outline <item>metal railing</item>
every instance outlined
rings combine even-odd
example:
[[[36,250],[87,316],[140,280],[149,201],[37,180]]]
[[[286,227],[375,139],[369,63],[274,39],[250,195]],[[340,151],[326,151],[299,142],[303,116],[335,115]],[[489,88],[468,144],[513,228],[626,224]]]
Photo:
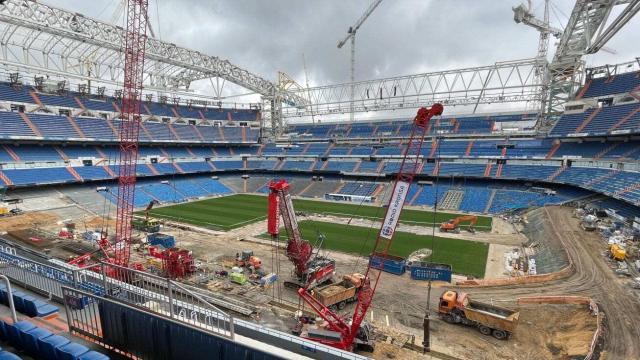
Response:
[[[16,255],[15,252],[7,251],[11,248],[4,248],[0,253],[0,272],[10,278],[13,282],[33,291],[58,300],[62,300],[62,293],[61,286],[65,285],[70,286],[76,286],[78,277],[72,271],[59,268],[51,265],[45,264]]]
[[[100,263],[99,272],[83,269],[74,269],[42,263],[16,255],[10,248],[2,248],[0,252],[0,272],[8,277],[12,282],[61,302],[65,301],[62,289],[64,286],[99,296],[108,296],[135,307],[140,308],[201,329],[214,334],[230,338],[234,337],[233,318],[200,296],[172,280],[112,264]]]
[[[102,280],[106,296],[113,298],[130,305],[198,328],[207,332],[233,339],[234,335],[233,317],[210,303],[199,295],[194,293],[175,281],[144,272],[111,264],[101,263],[100,268],[100,273],[90,274],[94,278]]]

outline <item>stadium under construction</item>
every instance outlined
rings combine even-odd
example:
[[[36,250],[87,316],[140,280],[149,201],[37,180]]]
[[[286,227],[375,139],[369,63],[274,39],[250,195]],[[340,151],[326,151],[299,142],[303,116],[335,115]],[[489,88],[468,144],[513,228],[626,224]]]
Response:
[[[179,35],[167,42],[158,34],[163,0],[101,1],[102,11],[89,14],[35,0],[0,0],[0,347],[0,359],[419,359],[640,359],[640,57],[587,66],[587,59],[603,52],[615,55],[611,39],[637,32],[640,0],[575,0],[567,14],[549,0],[507,5],[510,26],[540,35],[535,57],[397,76],[357,80],[356,35],[381,34],[375,17],[395,13],[403,1],[362,0],[354,23],[346,23],[336,50],[349,55],[349,81],[327,85],[311,84],[304,55],[304,82],[285,72],[260,75],[236,64],[235,52],[214,54],[182,47]],[[323,6],[352,7],[336,1]],[[111,21],[105,20],[105,11],[114,10]],[[403,74],[402,68],[379,74]]]

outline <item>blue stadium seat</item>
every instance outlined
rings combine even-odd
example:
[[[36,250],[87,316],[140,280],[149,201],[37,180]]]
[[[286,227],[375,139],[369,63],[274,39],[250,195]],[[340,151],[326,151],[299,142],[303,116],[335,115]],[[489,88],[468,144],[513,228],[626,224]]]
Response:
[[[88,351],[78,357],[78,360],[108,360],[111,359],[107,356],[101,353],[94,351]]]
[[[78,360],[81,356],[89,351],[87,347],[74,342],[70,342],[70,343],[56,347],[55,353],[58,360]]]
[[[22,340],[23,334],[37,327],[30,322],[24,321],[19,321],[14,324],[6,324],[5,322],[5,326],[7,333],[7,337],[10,344],[16,348],[20,349],[24,348]]]
[[[39,358],[45,360],[59,360],[57,352],[57,348],[64,346],[70,343],[70,340],[64,337],[57,335],[53,335],[37,340],[38,344]]]
[[[52,331],[42,328],[36,327],[21,334],[22,343],[26,352],[33,356],[37,356],[39,353],[39,341],[53,335]]]

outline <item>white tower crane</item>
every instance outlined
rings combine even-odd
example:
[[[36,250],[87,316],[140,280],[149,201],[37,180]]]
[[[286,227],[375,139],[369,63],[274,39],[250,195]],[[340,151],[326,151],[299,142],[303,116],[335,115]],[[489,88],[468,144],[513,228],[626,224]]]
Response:
[[[364,22],[378,6],[383,0],[374,0],[361,17],[357,20],[355,24],[348,29],[347,36],[342,40],[338,43],[337,47],[340,49],[345,45],[347,41],[351,40],[351,47],[350,80],[351,84],[350,89],[350,121],[353,122],[354,120],[354,116],[355,80],[355,37],[357,32]]]
[[[537,83],[541,84],[539,117],[543,118],[546,107],[546,102],[548,95],[549,83],[550,79],[548,75],[548,61],[547,57],[549,41],[549,33],[558,39],[562,35],[563,31],[550,25],[549,20],[549,0],[544,0],[544,16],[543,20],[537,19],[533,13],[531,0],[528,0],[527,7],[523,4],[513,8],[515,23],[522,23],[531,27],[539,31],[540,35],[537,55],[538,63],[535,73]]]

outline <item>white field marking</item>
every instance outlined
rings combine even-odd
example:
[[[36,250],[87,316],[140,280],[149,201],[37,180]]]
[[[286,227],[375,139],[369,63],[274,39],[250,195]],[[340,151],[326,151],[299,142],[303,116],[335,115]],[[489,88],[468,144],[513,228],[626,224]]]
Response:
[[[228,226],[231,227],[240,227],[236,225],[241,225],[249,223],[251,223],[263,220],[267,218],[267,216],[260,216],[255,218],[240,222],[230,225]]]
[[[220,228],[224,229],[226,226],[219,224],[208,222],[191,219],[187,219],[182,217],[178,217],[164,214],[161,215],[156,213],[155,216],[157,216],[161,218],[163,217],[178,220],[176,221],[189,223],[190,222],[186,220],[189,220],[194,223],[201,225],[209,225]],[[152,212],[151,215],[155,215]]]
[[[377,217],[365,216],[347,213],[327,212],[322,212],[319,214],[323,214],[334,215],[340,217],[355,217],[363,219],[374,220],[382,220],[382,217]],[[427,226],[440,225],[440,223],[425,222],[405,220],[400,219],[400,223],[411,225],[418,225]],[[476,226],[476,228],[489,228],[489,226]],[[470,225],[466,225],[462,224],[464,225],[459,225],[459,227],[464,228],[468,227]],[[353,225],[356,226],[358,225]]]

